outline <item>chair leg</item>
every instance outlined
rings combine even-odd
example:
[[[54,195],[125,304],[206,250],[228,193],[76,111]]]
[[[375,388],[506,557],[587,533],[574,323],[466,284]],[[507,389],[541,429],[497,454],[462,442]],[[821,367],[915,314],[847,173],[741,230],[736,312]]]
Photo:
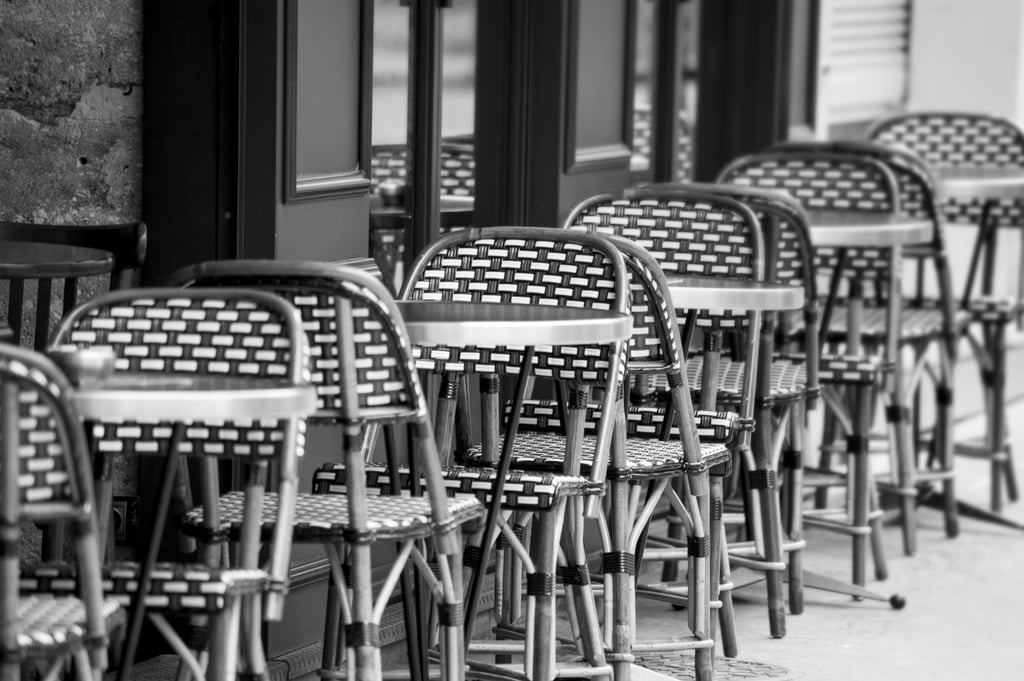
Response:
[[[606,664],[599,618],[593,589],[590,582],[584,538],[582,515],[584,499],[576,497],[568,500],[569,512],[566,519],[563,535],[563,549],[566,555],[568,564],[563,572],[567,605],[572,611],[570,616],[575,625],[574,635],[577,639],[577,647],[584,658],[594,665]]]
[[[534,522],[535,560],[535,571],[527,576],[527,631],[525,667],[531,678],[537,680],[554,679],[556,668],[555,664],[556,646],[555,572],[557,564],[557,547],[561,534],[566,505],[564,498],[550,511],[538,515]]]
[[[712,470],[710,477],[710,497],[708,509],[711,563],[709,586],[710,597],[720,603],[718,610],[718,635],[722,643],[722,655],[731,658],[738,656],[738,648],[732,592],[732,579],[727,546],[726,529],[723,520],[724,471]],[[698,651],[698,661],[704,654]],[[714,638],[716,633],[712,630],[709,634]]]
[[[238,656],[241,607],[241,602],[239,598],[231,598],[227,604],[223,613],[211,619],[210,628],[210,656],[207,672],[207,681],[236,681],[236,664]]]
[[[803,502],[803,482],[802,455],[804,443],[804,430],[806,426],[806,416],[803,405],[799,403],[790,406],[790,417],[788,425],[788,447],[782,457],[781,463],[784,476],[783,519],[786,524],[786,534],[792,542],[800,542],[803,538],[802,506]],[[804,609],[802,549],[794,549],[788,552],[789,610],[792,614],[801,614]]]
[[[767,565],[765,572],[770,633],[773,638],[785,637],[785,602],[782,572],[775,567],[783,562],[781,539],[781,518],[778,491],[775,480],[775,469],[771,462],[772,441],[771,412],[767,409],[760,409],[757,422],[762,426],[756,429],[752,453],[754,465],[749,474],[750,486],[758,495],[763,546],[763,559]]]

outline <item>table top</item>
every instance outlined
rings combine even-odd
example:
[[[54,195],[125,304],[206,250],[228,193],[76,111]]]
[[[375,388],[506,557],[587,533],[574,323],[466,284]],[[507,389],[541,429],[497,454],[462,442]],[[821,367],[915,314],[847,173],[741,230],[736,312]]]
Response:
[[[370,215],[371,229],[405,229],[411,221],[411,216],[404,205],[385,205],[379,196],[370,196]],[[444,228],[460,226],[470,226],[473,220],[474,210],[474,198],[444,195],[439,197],[440,217],[440,226]]]
[[[85,383],[74,390],[74,400],[83,418],[94,420],[148,420],[173,421],[289,418],[313,413],[317,408],[317,396],[313,386],[292,384],[281,380],[222,376],[114,373],[108,377]]]
[[[789,310],[802,308],[804,302],[804,288],[774,283],[712,277],[686,276],[668,276],[667,280],[674,306],[678,309],[719,309],[742,310]]]
[[[85,276],[107,274],[113,270],[113,255],[107,251],[83,247],[27,241],[4,241],[0,253],[0,277],[9,278],[55,278]]]
[[[939,197],[943,199],[991,199],[1024,198],[1024,168],[988,167],[935,167],[932,172],[936,181]]]
[[[632,316],[612,311],[539,305],[470,302],[397,301],[411,340],[416,343],[431,343],[456,346],[482,345],[486,346],[517,345],[568,345],[609,342],[628,338],[632,329]]]
[[[889,247],[904,244],[923,243],[932,239],[934,226],[930,220],[910,217],[885,212],[829,210],[807,210],[813,246],[852,247]]]

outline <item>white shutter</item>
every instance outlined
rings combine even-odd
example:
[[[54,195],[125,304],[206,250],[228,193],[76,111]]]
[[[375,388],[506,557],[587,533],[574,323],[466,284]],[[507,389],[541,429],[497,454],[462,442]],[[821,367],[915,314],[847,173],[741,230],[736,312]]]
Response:
[[[903,108],[907,99],[911,0],[819,0],[817,98],[816,105],[815,128],[819,136],[826,136],[829,126],[870,120]]]

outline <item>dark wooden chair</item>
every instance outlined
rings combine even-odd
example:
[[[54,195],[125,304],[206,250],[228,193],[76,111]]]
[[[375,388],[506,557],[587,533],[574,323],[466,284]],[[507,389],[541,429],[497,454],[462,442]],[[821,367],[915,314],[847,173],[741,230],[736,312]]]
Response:
[[[117,224],[85,225],[61,225],[0,221],[0,242],[8,246],[0,246],[9,253],[10,244],[38,243],[82,249],[93,249],[111,254],[109,262],[104,265],[99,260],[91,261],[87,253],[80,253],[76,261],[54,260],[44,269],[27,265],[20,271],[8,273],[9,291],[5,329],[0,329],[0,340],[24,344],[39,350],[46,348],[52,326],[70,311],[82,298],[108,288],[114,290],[131,286],[144,260],[147,246],[146,225],[141,221]],[[63,281],[60,308],[56,307],[52,290],[54,278]],[[94,274],[108,275],[108,280],[90,281]],[[90,262],[89,266],[82,266],[82,262]]]

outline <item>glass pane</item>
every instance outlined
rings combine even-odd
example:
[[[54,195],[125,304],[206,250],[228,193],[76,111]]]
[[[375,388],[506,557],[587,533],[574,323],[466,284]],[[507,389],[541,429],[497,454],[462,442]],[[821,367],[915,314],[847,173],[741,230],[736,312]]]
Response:
[[[370,252],[388,282],[397,290],[402,277],[403,246],[405,234],[395,216],[404,212],[404,188],[409,179],[408,128],[408,110],[410,95],[410,7],[400,0],[374,0],[373,52],[372,132],[371,139]]]
[[[443,22],[441,124],[442,141],[441,150],[441,195],[473,198],[474,194],[475,157],[473,141],[474,125],[477,0],[454,0],[442,13]],[[446,223],[444,213],[459,209],[445,200],[442,204],[442,226]]]

